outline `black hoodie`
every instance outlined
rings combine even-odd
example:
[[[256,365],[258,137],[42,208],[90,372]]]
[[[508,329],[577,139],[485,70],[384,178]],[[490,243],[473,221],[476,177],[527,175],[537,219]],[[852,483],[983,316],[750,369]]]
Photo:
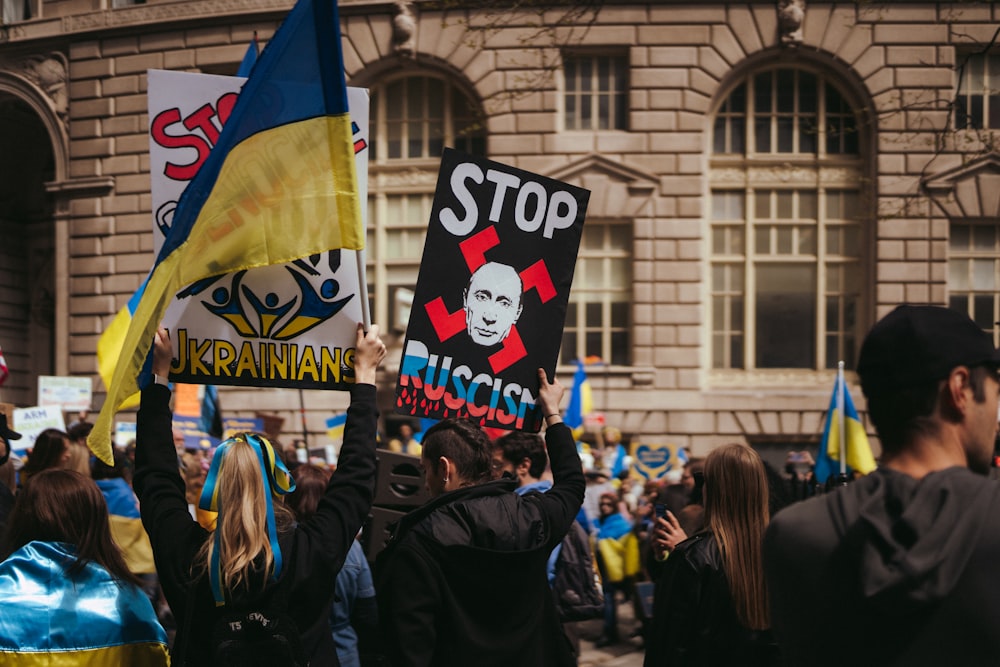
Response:
[[[510,667],[561,667],[575,664],[555,609],[554,600],[546,580],[546,563],[551,550],[561,541],[578,512],[583,499],[585,480],[570,430],[564,424],[549,427],[545,436],[555,484],[547,493],[514,494],[515,481],[507,479],[461,488],[441,495],[402,518],[388,546],[378,557],[375,573],[380,622],[384,633],[384,645],[394,667]]]
[[[777,514],[768,530],[763,547],[773,626],[786,665],[973,665],[995,665],[1000,656],[1000,485],[959,466],[932,473],[920,480],[883,468],[838,491],[791,506]]]

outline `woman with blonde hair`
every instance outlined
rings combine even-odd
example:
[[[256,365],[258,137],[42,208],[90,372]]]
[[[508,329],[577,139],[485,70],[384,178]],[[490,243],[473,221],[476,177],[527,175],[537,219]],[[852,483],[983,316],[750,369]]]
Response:
[[[670,554],[656,582],[652,626],[648,636],[645,667],[693,665],[715,665],[766,666],[778,664],[777,648],[771,636],[767,597],[763,573],[761,546],[769,518],[768,506],[769,490],[764,464],[756,452],[744,444],[727,444],[713,450],[705,460],[704,479],[705,522],[703,531],[677,545]]]
[[[208,532],[191,517],[173,446],[167,375],[173,357],[167,330],[159,330],[154,341],[153,368],[155,381],[143,390],[137,422],[136,470],[134,480],[144,526],[149,534],[162,589],[177,622],[177,636],[171,652],[173,665],[320,665],[337,664],[328,621],[335,579],[369,511],[374,493],[376,419],[375,390],[376,369],[386,352],[375,325],[366,335],[359,323],[355,347],[354,368],[355,378],[338,468],[332,476],[313,516],[298,524],[281,497],[294,489],[294,481],[267,438],[244,432],[222,443],[216,450],[198,506],[218,513],[215,530]]]

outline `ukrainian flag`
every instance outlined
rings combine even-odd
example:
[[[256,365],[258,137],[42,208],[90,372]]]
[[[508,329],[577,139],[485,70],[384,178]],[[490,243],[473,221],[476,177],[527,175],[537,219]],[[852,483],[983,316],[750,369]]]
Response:
[[[814,471],[817,481],[825,484],[830,475],[839,473],[841,456],[840,448],[841,438],[841,423],[844,430],[843,438],[846,450],[846,461],[847,467],[861,474],[867,474],[875,470],[876,466],[867,435],[858,415],[845,382],[843,372],[843,363],[841,362],[827,415],[825,427]]]
[[[564,417],[564,423],[572,429],[574,438],[579,439],[583,432],[584,417],[593,411],[592,392],[586,373],[583,361],[576,360],[577,368],[574,375],[570,398]]]
[[[328,437],[333,441],[342,441],[346,424],[347,416],[347,412],[339,413],[326,420],[327,432]]]
[[[88,442],[94,454],[108,463],[112,462],[110,437],[113,417],[124,401],[148,383],[151,363],[149,354],[154,333],[174,295],[185,286],[207,278],[249,268],[283,263],[336,248],[363,249],[364,235],[356,178],[351,123],[348,111],[337,6],[334,0],[299,0],[256,63],[212,152],[179,200],[170,229],[135,310],[105,402]]]
[[[97,348],[98,366],[99,374],[106,388],[110,388],[113,376],[132,318],[146,285],[145,279],[142,284],[125,305],[116,315],[111,323],[98,340]],[[139,406],[139,394],[135,393],[121,404],[120,409],[125,409]]]

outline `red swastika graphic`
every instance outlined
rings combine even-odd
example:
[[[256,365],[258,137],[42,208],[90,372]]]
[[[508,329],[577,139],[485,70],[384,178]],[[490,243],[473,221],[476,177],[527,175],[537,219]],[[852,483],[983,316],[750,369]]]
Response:
[[[540,260],[520,273],[525,294],[533,288],[537,289],[539,297],[542,303],[545,303],[556,296],[556,291],[552,282],[551,277],[544,260]]]
[[[441,296],[425,304],[425,309],[441,343],[466,329],[464,309],[460,309],[453,313],[449,313]]]
[[[495,227],[491,226],[458,244],[471,274],[486,263],[485,252],[499,244],[499,239]]]
[[[503,342],[501,349],[489,357],[489,361],[494,373],[497,374],[509,367],[527,355],[525,347],[517,329],[516,324],[510,328],[508,336]]]

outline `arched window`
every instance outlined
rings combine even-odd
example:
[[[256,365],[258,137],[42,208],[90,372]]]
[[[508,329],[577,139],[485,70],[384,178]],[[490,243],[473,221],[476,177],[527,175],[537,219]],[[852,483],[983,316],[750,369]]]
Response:
[[[416,281],[429,219],[441,154],[446,146],[479,156],[485,156],[486,137],[481,110],[475,101],[448,79],[430,73],[389,78],[371,86],[370,126],[371,146],[369,181],[367,264],[373,320],[394,331],[402,332],[407,324],[414,285]]]
[[[842,359],[850,369],[856,360],[863,292],[863,233],[866,212],[858,116],[837,84],[823,74],[803,68],[774,67],[749,73],[731,89],[715,115],[712,141],[710,223],[711,363],[712,369],[829,369]]]

